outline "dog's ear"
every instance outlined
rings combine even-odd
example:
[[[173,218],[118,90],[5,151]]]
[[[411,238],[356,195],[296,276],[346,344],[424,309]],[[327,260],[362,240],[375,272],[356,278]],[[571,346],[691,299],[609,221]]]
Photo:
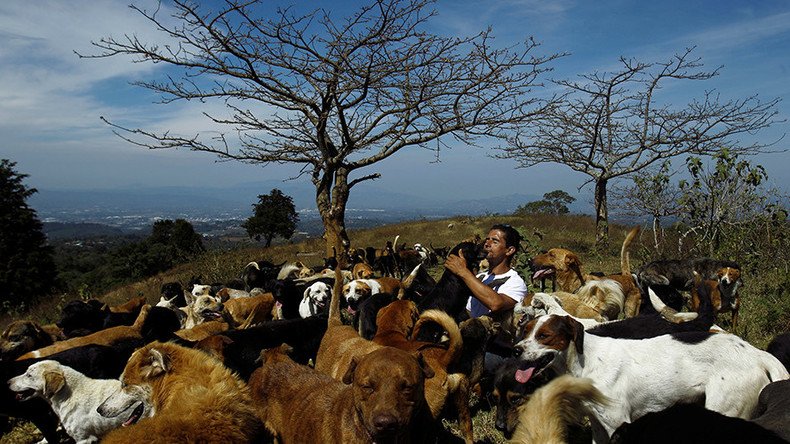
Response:
[[[308,299],[309,297],[310,287],[307,287],[303,293],[303,301]]]
[[[171,363],[170,358],[167,354],[160,351],[152,347],[148,352],[148,362],[142,369],[144,377],[151,378],[166,373],[170,368]]]
[[[65,384],[65,380],[64,376],[61,372],[52,370],[43,373],[44,380],[44,384],[43,395],[48,398],[52,396],[61,390]]]
[[[416,356],[418,362],[422,370],[425,379],[429,379],[434,377],[435,373],[433,369],[427,364],[423,356],[422,352],[418,352]]]
[[[186,301],[187,305],[191,306],[194,304],[196,297],[189,291],[184,290],[184,297]]]
[[[568,316],[568,318],[572,324],[573,330],[573,339],[577,354],[582,355],[583,353],[583,344],[585,331],[584,330],[584,326],[579,322],[575,320]]]
[[[342,382],[347,385],[352,384],[355,370],[358,362],[358,357],[353,357],[346,372],[342,378]]]
[[[574,270],[578,270],[579,269],[581,264],[580,263],[578,256],[572,253],[568,253],[565,257],[564,260],[565,265],[570,269]]]

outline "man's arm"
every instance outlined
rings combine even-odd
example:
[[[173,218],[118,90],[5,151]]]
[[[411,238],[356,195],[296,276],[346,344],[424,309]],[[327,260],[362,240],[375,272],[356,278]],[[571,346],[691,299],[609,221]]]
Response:
[[[446,259],[445,268],[463,280],[472,293],[473,297],[477,298],[480,302],[493,312],[510,309],[515,306],[516,300],[505,294],[498,293],[483,283],[467,268],[465,258],[452,254]]]

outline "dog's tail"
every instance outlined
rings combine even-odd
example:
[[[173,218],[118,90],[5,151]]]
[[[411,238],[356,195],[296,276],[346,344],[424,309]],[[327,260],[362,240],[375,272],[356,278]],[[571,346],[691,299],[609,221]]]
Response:
[[[412,285],[414,280],[419,272],[422,263],[419,263],[413,270],[405,279],[403,279],[402,283],[399,288],[398,294],[397,295],[397,299],[402,299],[405,297],[405,293]]]
[[[524,443],[558,444],[567,442],[567,426],[571,424],[579,424],[583,421],[585,416],[591,415],[590,404],[605,405],[609,403],[609,399],[593,386],[592,380],[587,378],[578,378],[568,375],[563,375],[553,380],[539,389],[530,397],[528,402],[519,408],[519,420],[511,442]]]
[[[459,326],[452,317],[442,310],[434,309],[430,309],[422,313],[413,328],[412,337],[418,337],[420,330],[424,324],[431,322],[437,324],[443,328],[449,338],[448,343],[448,349],[440,363],[443,368],[447,368],[447,366],[458,359],[462,350],[463,342]]]
[[[621,274],[624,276],[631,276],[630,263],[630,257],[628,249],[629,249],[630,245],[639,233],[641,228],[640,226],[636,226],[628,232],[624,240],[621,250]]]
[[[135,330],[141,330],[150,310],[151,307],[148,303],[142,306],[140,311],[137,317],[132,326]]]
[[[298,272],[301,268],[295,264],[285,264],[280,270],[277,276],[277,280],[283,280],[289,277],[294,277],[293,275]]]
[[[579,289],[576,294],[585,304],[598,310],[602,317],[606,320],[614,320],[618,318],[620,313],[622,313],[625,302],[625,296],[622,287],[619,282],[609,279],[599,279],[597,280],[590,280]]]
[[[258,270],[260,270],[260,267],[258,263],[254,261],[252,261],[245,266],[244,269],[245,270],[251,266]]]
[[[694,312],[679,312],[668,306],[662,301],[650,287],[648,287],[648,292],[651,303],[654,309],[666,320],[677,324],[693,320],[698,317],[698,313]]]

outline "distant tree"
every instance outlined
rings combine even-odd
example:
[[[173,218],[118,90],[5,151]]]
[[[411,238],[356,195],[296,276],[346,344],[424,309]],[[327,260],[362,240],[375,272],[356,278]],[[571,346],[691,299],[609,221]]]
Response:
[[[29,188],[22,182],[27,175],[18,173],[15,169],[16,163],[3,158],[0,162],[0,303],[16,306],[28,304],[49,293],[55,285],[56,271],[53,256],[53,250],[47,243],[42,224],[38,218],[35,210],[28,206],[27,199],[38,191],[34,188]]]
[[[663,236],[663,230],[661,221],[669,217],[678,216],[681,211],[680,202],[680,191],[677,185],[671,182],[672,173],[670,161],[664,161],[657,171],[647,172],[633,176],[631,185],[616,187],[613,191],[613,196],[616,203],[612,206],[623,215],[633,217],[640,217],[649,215],[652,219],[654,238],[654,247],[658,252]]]
[[[543,195],[544,200],[530,202],[517,208],[514,214],[518,216],[524,216],[530,214],[550,214],[557,215],[570,213],[567,205],[577,200],[566,192],[561,190],[555,190]]]
[[[695,233],[694,239],[697,244],[706,247],[706,253],[712,255],[718,251],[722,238],[735,227],[751,224],[770,210],[773,205],[769,200],[769,195],[761,187],[768,177],[766,171],[761,165],[752,165],[748,160],[739,160],[738,153],[724,149],[712,157],[712,162],[706,166],[699,157],[689,157],[686,162],[691,179],[679,181],[681,214],[683,221],[690,227],[685,234]]]
[[[739,153],[755,153],[763,150],[771,143],[757,142],[743,146],[737,138],[742,135],[752,134],[775,123],[777,98],[763,103],[755,96],[734,100],[721,100],[716,91],[706,90],[700,98],[675,107],[660,97],[671,83],[679,81],[704,81],[717,76],[719,69],[704,72],[699,58],[692,58],[690,48],[663,62],[647,63],[621,57],[619,70],[582,75],[582,81],[564,80],[555,82],[566,90],[558,105],[550,108],[533,125],[526,125],[498,157],[516,159],[522,168],[544,163],[559,163],[585,174],[594,185],[594,202],[596,215],[596,245],[608,244],[608,219],[607,190],[611,180],[632,175],[657,162],[685,154],[708,156],[716,153],[723,147]]]
[[[201,235],[197,233],[191,223],[183,219],[176,219],[175,221],[169,220],[163,220],[155,222],[152,229],[152,233],[148,239],[149,243],[162,244],[173,248],[173,261],[180,262],[190,259],[196,255],[205,251]]]
[[[250,237],[260,241],[262,237],[266,241],[265,246],[269,247],[274,237],[279,236],[285,239],[290,239],[295,231],[299,218],[292,197],[284,194],[278,189],[272,189],[268,195],[258,195],[258,204],[253,204],[254,214],[241,225],[247,232]]]
[[[428,8],[430,0],[373,0],[361,3],[355,13],[343,19],[322,8],[300,15],[295,8],[271,8],[270,2],[254,1],[198,2],[175,0],[167,3],[172,17],[163,17],[165,8],[146,10],[132,6],[151,26],[171,39],[172,44],[147,43],[136,35],[103,38],[94,43],[101,53],[89,57],[131,56],[135,61],[166,65],[159,80],[135,83],[162,95],[164,104],[186,99],[201,103],[215,100],[226,108],[222,114],[205,114],[212,124],[226,125],[228,134],[202,134],[182,136],[170,131],[157,132],[112,124],[128,141],[150,148],[182,148],[214,154],[222,158],[263,165],[289,163],[298,164],[315,186],[316,205],[325,228],[327,255],[349,243],[344,219],[350,190],[362,182],[380,177],[379,172],[362,172],[409,146],[439,150],[450,137],[473,146],[484,140],[504,143],[506,134],[540,116],[545,103],[534,91],[542,86],[537,78],[558,55],[538,56],[532,51],[539,45],[531,39],[509,47],[497,47],[489,29],[472,36],[445,36],[428,32],[426,24],[435,13]]]

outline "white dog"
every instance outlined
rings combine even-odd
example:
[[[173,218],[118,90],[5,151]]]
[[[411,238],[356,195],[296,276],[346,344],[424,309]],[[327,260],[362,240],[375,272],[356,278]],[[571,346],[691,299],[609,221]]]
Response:
[[[306,288],[303,294],[303,298],[299,306],[299,313],[302,319],[322,313],[326,310],[327,304],[331,298],[332,290],[325,282],[316,282]]]
[[[359,303],[371,296],[379,293],[383,290],[381,285],[376,279],[357,279],[348,283],[343,286],[343,294],[348,304],[349,311],[356,311]]]
[[[49,403],[66,431],[78,444],[98,442],[104,434],[124,424],[122,419],[102,417],[97,411],[98,406],[109,396],[121,388],[120,380],[106,380],[92,379],[69,367],[52,360],[44,360],[30,365],[25,373],[8,381],[10,390],[16,392],[19,399],[23,400],[39,396]]]
[[[586,334],[581,323],[567,316],[547,315],[531,321],[527,324],[525,338],[514,347],[521,358],[543,368],[550,366],[560,373],[567,373],[580,378],[590,378],[598,389],[612,401],[608,406],[592,406],[595,417],[591,419],[594,443],[608,442],[610,434],[622,423],[632,421],[650,412],[659,411],[678,403],[687,403],[704,399],[705,407],[726,415],[749,419],[755,409],[760,392],[767,384],[790,377],[786,368],[774,356],[756,348],[736,335],[701,332],[678,333],[639,340],[619,339]]]

